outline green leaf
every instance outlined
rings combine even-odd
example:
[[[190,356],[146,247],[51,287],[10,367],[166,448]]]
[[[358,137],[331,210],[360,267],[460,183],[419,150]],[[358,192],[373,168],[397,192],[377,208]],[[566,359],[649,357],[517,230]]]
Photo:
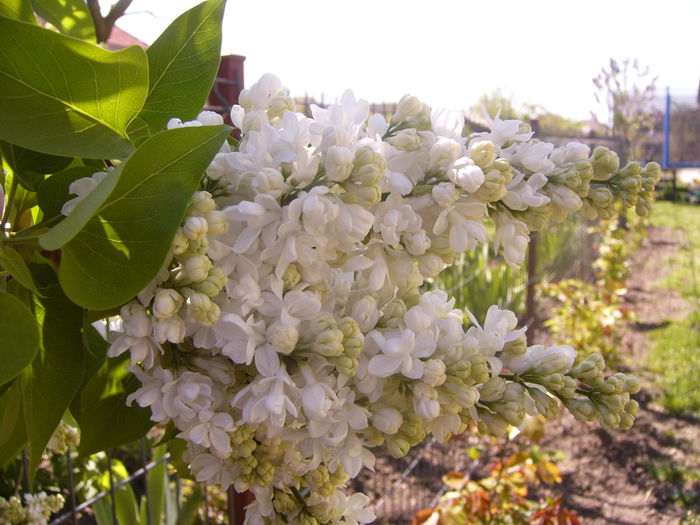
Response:
[[[55,173],[68,167],[73,159],[69,157],[62,157],[45,154],[25,149],[15,145],[0,141],[0,149],[5,160],[10,167],[20,183],[27,189],[31,191],[37,191],[38,187],[43,180],[45,175]]]
[[[140,381],[125,368],[129,361],[129,356],[125,355],[122,359],[107,359],[95,375],[87,382],[81,394],[79,422],[81,430],[80,455],[84,457],[99,451],[122,445],[143,437],[154,424],[150,419],[150,409],[142,408],[137,405],[127,406],[126,397],[140,387]]]
[[[39,238],[40,245],[47,250],[56,250],[62,247],[70,241],[87,225],[90,220],[106,202],[108,198],[118,183],[122,169],[126,164],[122,164],[110,172],[85,198],[80,201],[66,218]]]
[[[93,327],[84,325],[88,320],[84,317],[83,330],[88,336],[83,340],[86,347],[85,358],[85,367],[82,380],[76,394],[71,402],[70,409],[72,416],[78,421],[81,415],[82,409],[81,405],[83,389],[95,375],[102,366],[106,359],[106,353],[109,345]]]
[[[50,269],[44,265],[36,265],[35,279],[44,297],[35,297],[35,313],[40,326],[40,350],[30,366],[26,368],[21,375],[24,415],[27,434],[29,440],[30,474],[33,473],[41,459],[41,455],[47,443],[77,391],[83,378],[86,356],[83,348],[81,331],[83,316],[83,311],[67,299],[58,284],[46,284],[54,278]]]
[[[206,167],[219,149],[230,129],[225,126],[203,126],[173,129],[156,134],[145,142],[129,159],[102,181],[93,192],[101,191],[102,184],[115,184],[114,190],[80,232],[59,230],[73,214],[39,239],[41,245],[49,250],[61,245],[66,238],[75,235],[63,248],[59,276],[63,288],[72,301],[91,310],[104,310],[121,305],[138,294],[155,276],[161,268],[170,249],[172,239],[183,218],[187,206],[200,181]],[[73,210],[82,214],[84,210],[79,210],[80,205],[92,206],[91,194]]]
[[[77,179],[92,176],[96,171],[93,167],[75,166],[57,173],[45,179],[39,187],[37,194],[37,203],[47,219],[60,216],[63,204],[70,198],[68,191],[70,184]]]
[[[61,33],[84,40],[90,40],[95,41],[95,30],[92,18],[86,4],[83,0],[31,0],[31,4],[38,15],[58,29]]]
[[[12,385],[0,398],[0,469],[4,468],[10,461],[14,460],[17,455],[26,443],[26,434],[24,422],[22,414],[22,395],[19,381],[15,381]]]
[[[18,281],[23,286],[37,295],[41,295],[35,285],[30,271],[22,256],[13,248],[9,246],[0,248],[0,266],[9,272],[12,277]],[[3,384],[2,377],[2,372],[0,372],[0,384]],[[37,348],[38,350],[38,328],[37,330]],[[29,314],[33,321],[33,317],[30,312]]]
[[[0,384],[4,384],[15,377],[32,362],[39,348],[39,329],[32,313],[20,300],[5,292],[0,292],[0,334],[2,334],[2,344],[0,344],[0,361],[2,365],[0,369]]]
[[[94,45],[39,27],[0,16],[0,139],[34,151],[56,155],[95,158],[124,158],[134,150],[126,135],[126,127],[142,107],[148,88],[148,67],[145,53],[140,47],[132,47],[116,52],[111,52]]]
[[[25,22],[30,23],[36,23],[36,20],[32,11],[31,1],[27,0],[0,0],[0,15]]]
[[[221,27],[225,4],[225,0],[210,0],[196,6],[178,17],[147,50],[149,69],[149,83],[148,96],[139,116],[130,124],[128,131],[131,138],[142,138],[163,129],[170,118],[178,117],[185,121],[195,118],[203,106],[210,91],[217,73],[220,60],[222,31]]]
[[[167,462],[164,461],[153,468],[147,473],[147,494],[141,499],[142,509],[142,514],[145,510],[149,514],[149,518],[145,519],[141,519],[141,523],[161,523],[165,508],[165,494],[169,487],[169,482],[167,468]],[[167,447],[161,446],[153,450],[154,454],[151,460],[156,462],[162,458],[167,452]]]

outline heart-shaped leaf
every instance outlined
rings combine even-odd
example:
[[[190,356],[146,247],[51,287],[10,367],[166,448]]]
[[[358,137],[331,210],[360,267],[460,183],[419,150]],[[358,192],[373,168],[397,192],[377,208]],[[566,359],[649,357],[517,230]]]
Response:
[[[132,47],[116,52],[111,52],[94,45],[30,24],[0,16],[0,135],[1,139],[31,150],[57,155],[96,158],[125,158],[134,149],[126,134],[126,127],[141,109],[148,90],[148,67],[145,53],[141,48]]]

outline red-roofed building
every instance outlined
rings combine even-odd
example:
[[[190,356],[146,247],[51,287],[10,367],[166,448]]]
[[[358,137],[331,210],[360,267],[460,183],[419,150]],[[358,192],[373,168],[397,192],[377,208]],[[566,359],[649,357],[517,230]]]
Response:
[[[114,26],[112,30],[109,38],[105,43],[106,48],[112,51],[120,50],[130,46],[138,46],[147,49],[148,45],[116,26]]]

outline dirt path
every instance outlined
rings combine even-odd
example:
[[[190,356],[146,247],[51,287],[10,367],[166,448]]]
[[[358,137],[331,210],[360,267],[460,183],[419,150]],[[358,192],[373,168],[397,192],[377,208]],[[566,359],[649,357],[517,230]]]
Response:
[[[648,237],[632,261],[626,303],[637,313],[637,323],[631,326],[623,342],[623,354],[629,357],[630,368],[641,378],[642,390],[637,397],[640,407],[635,426],[627,432],[607,431],[599,427],[579,423],[568,416],[548,427],[544,444],[567,453],[568,459],[558,464],[563,474],[566,506],[580,515],[584,523],[596,525],[609,524],[677,524],[682,522],[685,511],[673,501],[678,498],[677,487],[670,481],[658,481],[650,472],[653,465],[679,464],[692,469],[700,469],[700,419],[670,415],[652,401],[658,394],[650,374],[643,372],[642,363],[651,346],[646,331],[661,326],[667,319],[683,319],[690,311],[691,305],[674,292],[654,288],[653,284],[669,271],[669,260],[678,250],[682,241],[680,234],[663,228],[650,228]],[[694,488],[700,501],[700,482]]]

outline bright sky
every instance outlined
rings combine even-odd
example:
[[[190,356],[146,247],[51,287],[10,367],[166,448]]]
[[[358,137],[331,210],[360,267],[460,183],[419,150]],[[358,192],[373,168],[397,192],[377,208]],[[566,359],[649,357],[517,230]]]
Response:
[[[481,95],[499,88],[519,103],[535,103],[569,118],[584,119],[597,107],[591,80],[610,59],[636,58],[659,76],[657,86],[696,89],[700,78],[700,44],[697,37],[700,24],[700,0],[493,0],[416,0],[303,0],[228,0],[224,23],[223,52],[245,55],[245,82],[248,87],[267,71],[279,76],[294,97],[307,94],[333,102],[347,87],[369,102],[396,102],[404,93],[413,93],[432,106],[458,109],[473,106]],[[150,44],[178,14],[199,3],[195,0],[135,0],[118,26]]]

